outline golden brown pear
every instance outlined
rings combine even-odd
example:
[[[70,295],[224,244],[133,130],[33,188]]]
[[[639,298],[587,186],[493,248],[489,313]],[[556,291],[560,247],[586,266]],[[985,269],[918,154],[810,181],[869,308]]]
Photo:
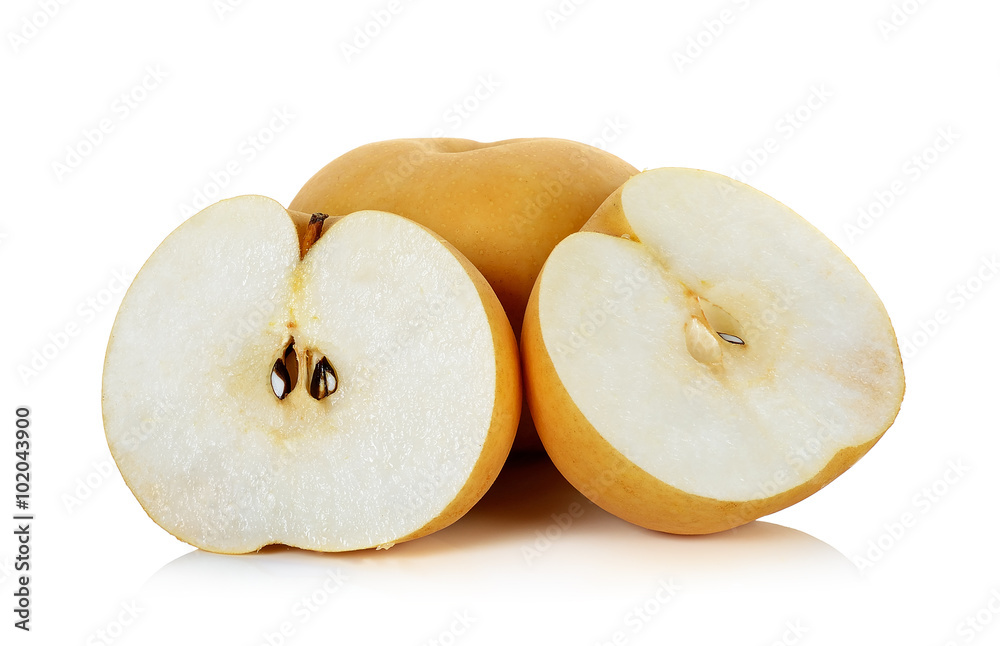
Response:
[[[689,169],[670,168],[646,171],[630,179],[604,203],[583,229],[556,246],[540,273],[526,310],[521,341],[527,402],[547,453],[566,478],[597,505],[624,519],[647,528],[679,534],[704,534],[736,527],[800,501],[831,482],[867,452],[894,421],[904,393],[904,376],[895,334],[883,304],[857,268],[829,239],[784,205],[750,187],[717,174]]]

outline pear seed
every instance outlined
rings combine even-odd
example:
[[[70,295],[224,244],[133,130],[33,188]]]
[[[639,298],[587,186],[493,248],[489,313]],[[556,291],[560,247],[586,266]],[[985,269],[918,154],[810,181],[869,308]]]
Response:
[[[310,387],[310,393],[313,398],[320,400],[334,393],[338,387],[338,383],[335,371],[326,357],[323,357],[316,365],[312,377]]]

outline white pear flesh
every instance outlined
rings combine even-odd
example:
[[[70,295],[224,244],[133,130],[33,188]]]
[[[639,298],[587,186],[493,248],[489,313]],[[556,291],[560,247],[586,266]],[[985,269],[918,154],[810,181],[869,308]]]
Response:
[[[288,211],[269,198],[247,196],[217,203],[187,220],[156,249],[126,293],[112,331],[104,369],[103,406],[108,444],[126,482],[151,518],[179,539],[213,552],[244,553],[275,543],[329,552],[390,545],[434,531],[456,520],[478,500],[496,476],[512,443],[520,411],[520,386],[516,344],[499,302],[480,274],[454,248],[423,227],[398,216],[374,211],[359,212],[334,220],[301,260],[299,236]],[[293,339],[300,375],[283,400],[271,369]],[[310,368],[325,356],[335,371],[336,391],[320,400],[309,394]]]
[[[893,422],[903,397],[904,379],[896,337],[883,304],[857,268],[828,238],[784,205],[750,187],[711,172],[670,168],[642,172],[613,194],[582,231],[563,240],[547,259],[530,300],[521,343],[529,403],[545,448],[566,477],[597,504],[635,524],[664,531],[693,534],[726,530],[799,501],[827,484],[864,454]]]

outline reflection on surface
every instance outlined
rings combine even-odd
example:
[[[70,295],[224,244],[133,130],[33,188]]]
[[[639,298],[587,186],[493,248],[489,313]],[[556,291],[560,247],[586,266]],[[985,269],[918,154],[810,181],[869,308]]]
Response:
[[[684,622],[717,622],[721,612],[731,621],[761,622],[762,640],[768,642],[767,628],[780,629],[782,618],[795,617],[795,608],[842,608],[859,579],[847,558],[826,544],[803,532],[759,521],[729,532],[699,537],[680,537],[645,530],[619,520],[588,502],[566,482],[544,456],[520,459],[506,466],[497,483],[471,512],[452,526],[433,535],[386,550],[324,555],[275,545],[252,555],[226,556],[195,550],[167,564],[147,582],[140,594],[160,613],[204,611],[219,617],[249,617],[234,629],[230,618],[219,637],[239,643],[277,643],[277,636],[291,640],[324,625],[365,625],[388,631],[405,628],[410,642],[433,636],[453,612],[474,610],[483,622],[492,613],[522,617],[543,612],[539,621],[570,615],[583,643],[596,643],[622,630],[627,635],[654,634],[654,624],[671,635]],[[773,602],[776,618],[760,617],[761,602]],[[674,616],[673,623],[653,619],[660,616]],[[640,623],[634,611],[647,618]]]

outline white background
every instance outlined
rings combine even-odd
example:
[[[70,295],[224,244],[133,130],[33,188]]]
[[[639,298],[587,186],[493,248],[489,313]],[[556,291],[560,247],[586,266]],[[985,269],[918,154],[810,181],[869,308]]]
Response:
[[[164,3],[6,0],[0,16],[2,87],[0,262],[3,345],[0,576],[2,643],[449,644],[508,643],[617,644],[996,644],[1000,638],[1000,559],[997,552],[1000,428],[996,412],[1000,287],[989,264],[1000,249],[996,198],[1000,59],[996,2],[721,0],[705,3],[630,0],[469,2],[400,0],[392,19],[352,55],[343,50],[377,14],[384,22],[389,1],[346,3],[199,0]],[[903,346],[908,390],[897,422],[873,450],[838,481],[800,504],[737,531],[701,538],[663,536],[631,526],[584,502],[543,460],[512,465],[479,506],[447,531],[384,552],[326,555],[276,549],[238,558],[207,554],[177,541],[149,520],[121,480],[104,440],[100,410],[101,367],[107,338],[125,284],[162,239],[190,213],[196,201],[257,192],[288,203],[302,183],[327,161],[367,141],[435,134],[488,140],[549,135],[599,144],[641,168],[678,165],[738,175],[801,213],[847,251],[883,299]],[[31,406],[33,437],[32,633],[12,629],[14,408]],[[49,354],[36,374],[27,373],[36,352]]]

